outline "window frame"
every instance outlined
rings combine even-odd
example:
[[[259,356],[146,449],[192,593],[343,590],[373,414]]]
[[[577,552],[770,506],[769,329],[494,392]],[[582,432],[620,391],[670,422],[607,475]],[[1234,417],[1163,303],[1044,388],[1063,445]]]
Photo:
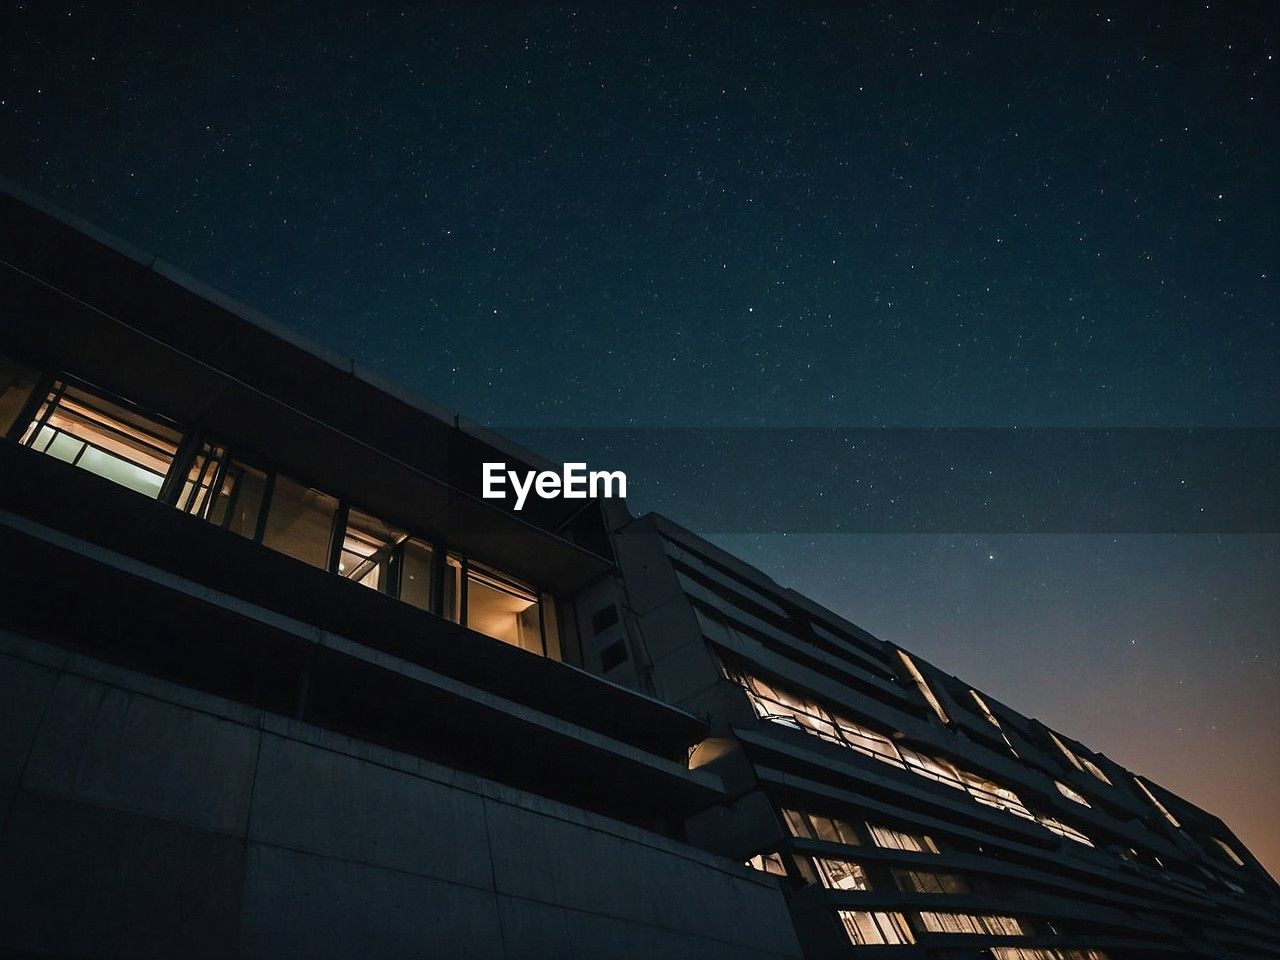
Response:
[[[199,424],[180,421],[60,368],[50,368],[12,358],[31,371],[35,383],[21,405],[14,421],[0,437],[24,447],[23,436],[37,437],[68,387],[120,408],[175,434],[174,449],[153,500],[212,526],[229,531],[235,506],[244,486],[238,484],[220,521],[210,516],[217,494],[234,464],[262,474],[261,499],[251,533],[238,534],[250,542],[282,553],[263,542],[280,476],[336,502],[331,524],[324,565],[315,568],[350,580],[338,571],[352,509],[404,533],[389,555],[389,590],[363,586],[420,611],[467,626],[468,583],[473,565],[500,582],[509,581],[530,595],[537,607],[539,649],[527,651],[567,663],[575,645],[566,630],[572,614],[563,606],[572,602],[536,584],[526,582],[505,572],[503,566],[452,548],[440,538],[422,534],[412,525],[383,519],[379,511],[367,509],[360,501],[328,493],[323,484],[272,465],[270,459]],[[431,550],[429,604],[426,609],[403,599],[404,546],[413,540]],[[193,509],[206,472],[195,478],[191,504],[182,505],[183,494],[198,457],[207,452],[212,461],[217,450],[216,467],[208,477],[208,495],[198,509]],[[450,555],[459,559],[459,606],[455,619],[445,613],[446,566]],[[546,607],[554,603],[554,616],[549,617]],[[556,637],[547,636],[554,623]],[[559,657],[551,658],[551,650],[559,651]],[[48,402],[56,388],[59,396]],[[42,418],[41,411],[47,404],[48,412]]]

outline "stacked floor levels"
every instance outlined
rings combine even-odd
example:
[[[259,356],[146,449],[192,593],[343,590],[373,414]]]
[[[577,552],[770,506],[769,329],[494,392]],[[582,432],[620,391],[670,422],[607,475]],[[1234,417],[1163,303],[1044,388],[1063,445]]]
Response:
[[[1053,960],[1280,956],[1276,885],[1224,824],[1157,786],[877,639],[658,516],[632,518],[623,502],[531,500],[522,511],[480,497],[483,462],[547,468],[538,457],[299,338],[158,260],[14,190],[0,191],[0,544],[8,561],[0,574],[0,954],[44,958],[241,957],[710,958],[764,960],[858,956]]]
[[[776,875],[787,891],[795,925],[809,957],[873,956],[993,957],[1005,960],[1280,957],[1280,888],[1223,822],[1137,774],[846,621],[668,520],[652,515],[622,523],[615,537],[632,637],[626,656],[610,673],[712,722],[712,734],[691,756],[693,768],[718,772],[730,787],[729,808],[716,808],[691,822],[690,838]]]

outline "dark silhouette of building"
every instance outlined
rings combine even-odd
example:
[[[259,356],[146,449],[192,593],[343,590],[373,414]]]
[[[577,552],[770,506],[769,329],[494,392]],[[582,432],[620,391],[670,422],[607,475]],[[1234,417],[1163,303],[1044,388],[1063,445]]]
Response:
[[[527,470],[553,465],[310,344],[186,276],[11,187],[0,193],[0,536],[7,561],[0,584],[0,951],[30,957],[840,957],[1280,957],[1280,890],[1222,821],[845,621],[659,516],[632,517],[622,502],[531,500],[522,512],[480,497],[481,463],[500,460]]]

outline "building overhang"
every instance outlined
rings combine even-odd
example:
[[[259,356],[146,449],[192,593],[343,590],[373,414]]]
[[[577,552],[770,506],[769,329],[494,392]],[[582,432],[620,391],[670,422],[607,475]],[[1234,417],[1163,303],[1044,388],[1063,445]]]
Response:
[[[559,662],[523,651],[321,571],[26,448],[0,443],[0,546],[11,559],[3,582],[5,627],[206,690],[340,729],[589,808],[684,815],[716,803],[723,793],[719,777],[687,768],[687,750],[707,734],[706,724],[682,711]]]
[[[487,433],[432,403],[391,386],[353,360],[308,343],[280,325],[172,268],[0,182],[0,296],[5,304],[4,343],[24,360],[73,373],[180,422],[226,439],[277,468],[425,536],[441,538],[459,550],[558,594],[572,594],[613,569],[611,559],[566,538],[561,529],[582,511],[581,501],[540,500],[519,513],[479,496],[481,461],[505,461],[513,468],[547,465],[511,444],[497,445]]]

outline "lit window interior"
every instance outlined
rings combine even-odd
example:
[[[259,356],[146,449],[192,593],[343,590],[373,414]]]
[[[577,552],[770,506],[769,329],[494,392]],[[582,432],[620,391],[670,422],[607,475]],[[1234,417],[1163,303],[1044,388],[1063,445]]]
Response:
[[[360,510],[350,507],[341,515],[338,499],[283,475],[249,465],[233,457],[226,446],[204,440],[175,471],[176,492],[165,487],[184,437],[172,424],[62,380],[54,380],[28,424],[16,422],[28,407],[40,375],[0,355],[0,424],[5,432],[21,431],[20,443],[156,499],[162,496],[180,510],[312,565],[339,575],[523,649],[559,659],[562,655],[555,599],[493,569],[451,553],[445,556],[443,597],[435,598],[435,548]]]
[[[27,426],[20,443],[152,498],[158,497],[181,438],[180,432],[171,426],[57,380],[44,399],[34,421]]]
[[[1053,817],[1041,814],[1037,818],[1042,826],[1059,836],[1090,847],[1094,846],[1091,840],[1082,832],[1076,828]]]
[[[969,794],[977,802],[1038,822],[1058,835],[1092,846],[1084,834],[1052,818],[1036,815],[1025,806],[1015,792],[985,777],[959,767],[946,758],[931,755],[897,743],[888,736],[832,711],[813,701],[721,664],[725,674],[745,691],[758,717],[793,728]]]
[[[1091,808],[1091,805],[1085,797],[1068,785],[1060,781],[1055,780],[1054,783],[1059,792],[1065,797],[1077,803]]]
[[[745,865],[754,869],[776,876],[786,877],[786,870],[781,857],[778,852],[763,854],[758,854],[745,860]]]
[[[785,809],[781,812],[790,832],[796,837],[825,840],[830,842],[856,846],[862,843],[860,836],[854,827],[844,820],[813,814],[805,813],[791,809]]]
[[[1111,786],[1111,782],[1104,772],[1091,760],[1078,754],[1067,746],[1053,731],[1048,731],[1051,738],[1060,751],[1076,769],[1090,774],[1102,782]]]
[[[1134,782],[1151,803],[1172,826],[1181,828],[1180,821],[1175,817],[1143,782],[1140,778],[1134,777]]]
[[[1029,936],[1032,932],[1026,923],[1015,918],[1000,915],[935,912],[925,911],[920,913],[921,924],[929,933],[958,934],[973,934],[993,936]]]
[[[247,538],[256,539],[267,479],[266,472],[229,458],[225,447],[205,442],[193,460],[179,496],[178,508]]]
[[[889,912],[876,912],[841,910],[837,912],[851,942],[856,945],[902,945],[915,943],[914,938],[902,914]]]
[[[1213,841],[1222,851],[1237,867],[1244,867],[1244,861],[1234,849],[1224,841],[1216,837],[1212,837]]]
[[[896,652],[904,666],[923,697],[941,722],[946,726],[952,722],[923,675],[912,658],[903,649]]]
[[[262,541],[267,546],[321,569],[327,569],[337,503],[336,499],[281,475],[276,475]]]
[[[393,580],[393,559],[398,548],[407,538],[407,534],[361,511],[350,509],[338,560],[338,572],[341,576],[384,593],[392,593],[395,587]]]
[[[466,625],[471,629],[532,652],[543,654],[538,597],[531,589],[494,571],[476,564],[468,564]]]
[[[813,863],[824,886],[831,889],[846,890],[866,890],[870,889],[865,872],[859,864],[843,860],[820,857],[813,857]]]
[[[1092,949],[1005,947],[992,947],[991,952],[995,960],[1108,960],[1107,955],[1101,951]]]
[[[981,695],[975,690],[970,689],[970,694],[987,721],[998,730],[1002,739],[1013,756],[1018,757],[1019,755],[1009,738],[1000,722]]]

